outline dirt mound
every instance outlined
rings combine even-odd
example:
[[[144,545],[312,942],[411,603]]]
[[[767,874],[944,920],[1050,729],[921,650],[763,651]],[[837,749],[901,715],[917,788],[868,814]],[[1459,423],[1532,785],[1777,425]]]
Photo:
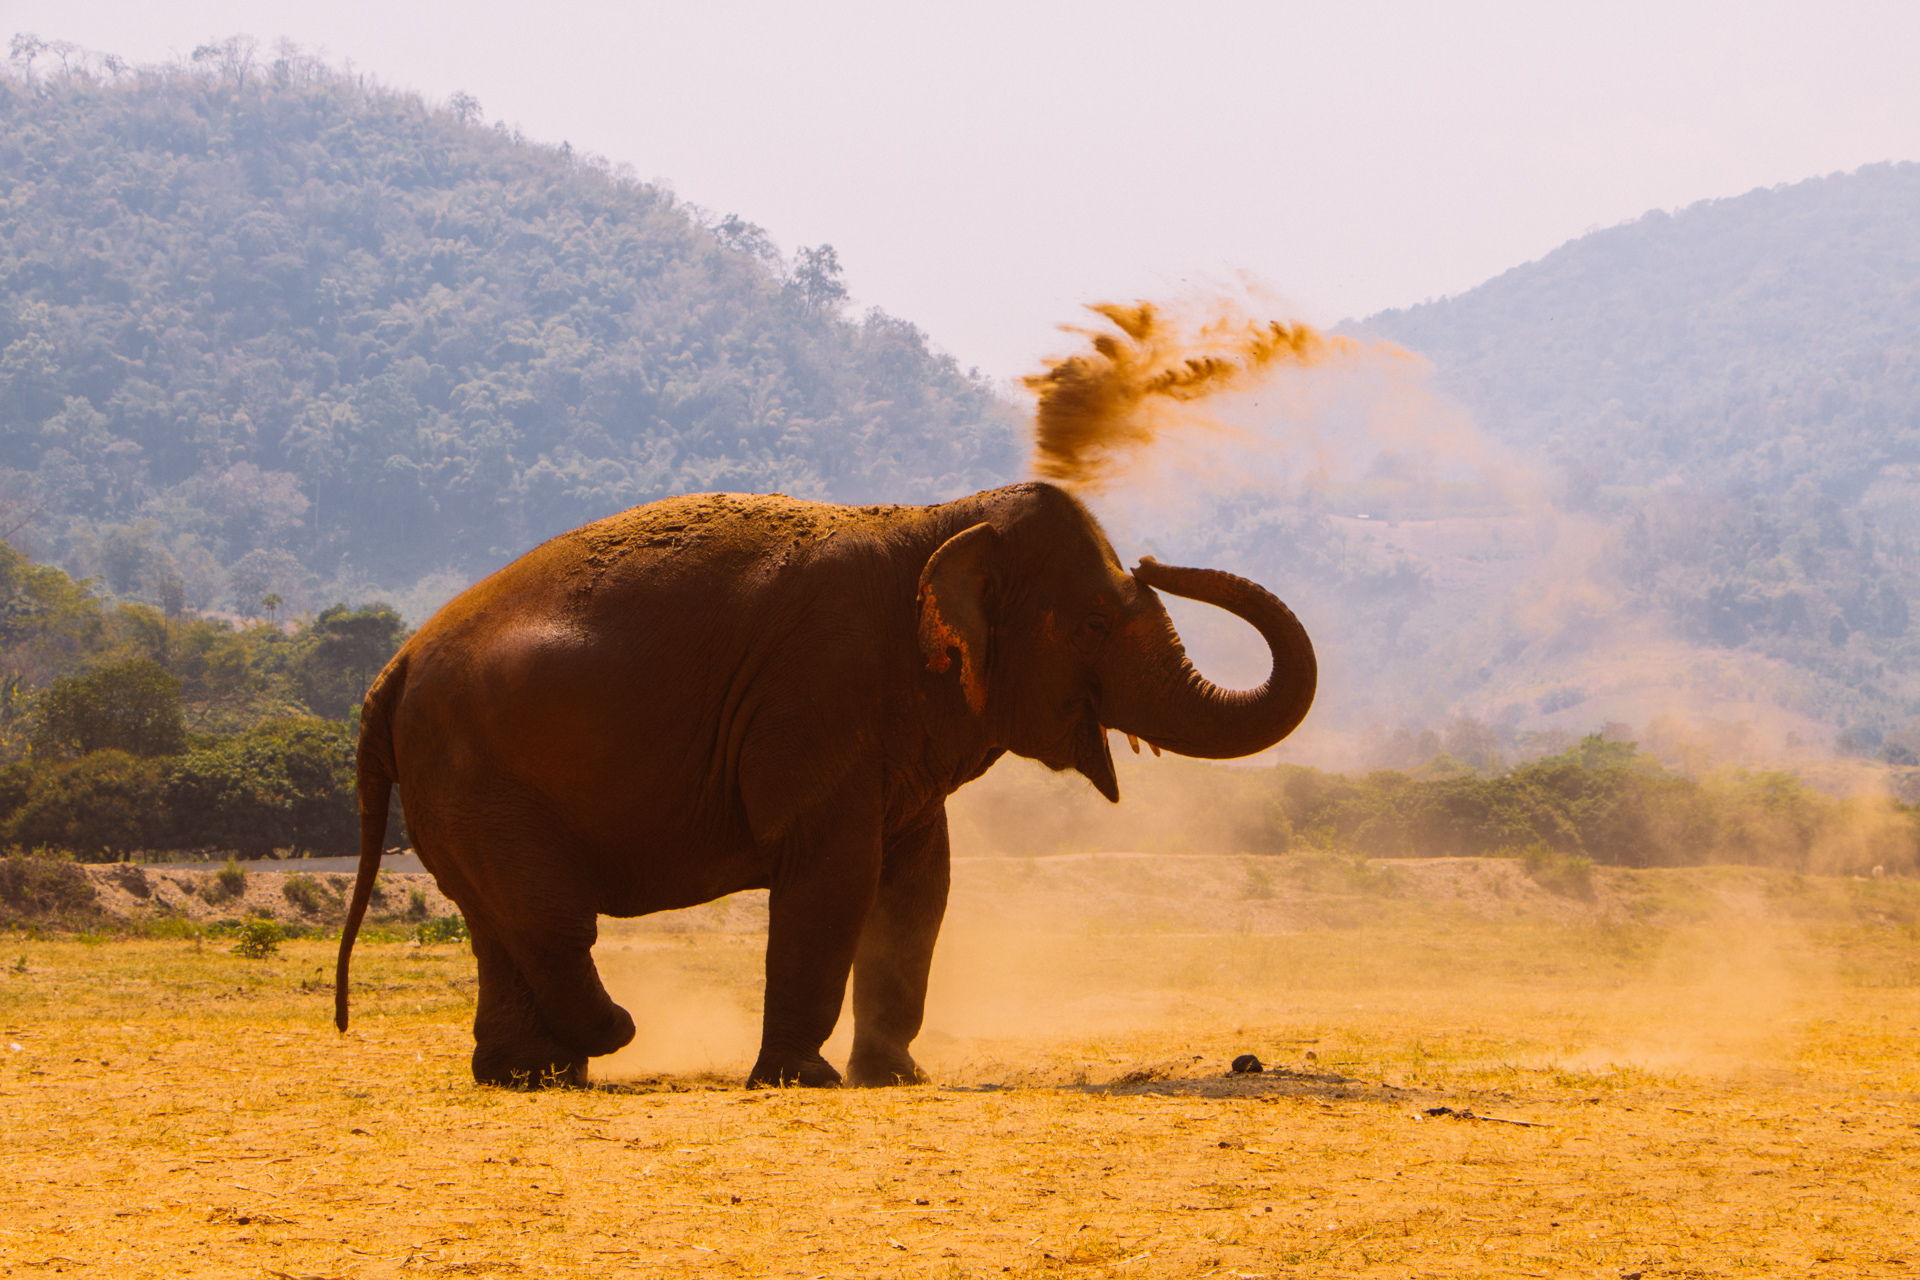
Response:
[[[176,920],[205,924],[264,917],[288,925],[337,927],[343,920],[354,877],[337,873],[315,874],[277,864],[209,864],[207,870],[144,867],[138,864],[84,864],[30,857],[0,858],[0,919],[58,929]],[[453,904],[441,894],[431,875],[381,873],[368,914],[373,923],[402,922],[410,924],[456,913]]]

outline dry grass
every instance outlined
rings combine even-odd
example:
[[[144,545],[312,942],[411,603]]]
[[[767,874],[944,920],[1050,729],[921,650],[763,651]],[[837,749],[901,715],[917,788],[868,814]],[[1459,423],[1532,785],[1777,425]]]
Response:
[[[1571,920],[1509,907],[1516,888],[1421,909],[1401,888],[1325,901],[1335,922],[1279,933],[1166,927],[1127,898],[1168,894],[1154,867],[1088,864],[1118,887],[1075,919],[1006,883],[1006,865],[964,874],[920,1051],[943,1087],[871,1092],[747,1092],[736,1087],[753,1047],[759,948],[751,902],[608,929],[602,965],[648,1032],[597,1072],[625,1086],[545,1095],[474,1088],[466,1072],[473,964],[462,948],[366,944],[356,954],[355,1031],[330,1031],[330,943],[295,940],[269,961],[244,961],[211,942],[12,940],[0,957],[0,1150],[8,1174],[0,1269],[10,1275],[476,1276],[661,1274],[979,1276],[1041,1272],[1083,1276],[1598,1276],[1899,1275],[1920,1269],[1909,1204],[1920,1166],[1920,951],[1912,921],[1849,884],[1708,871],[1600,884],[1610,910]],[[1248,1050],[1297,1074],[1225,1082],[1225,1062]],[[1247,878],[1237,862],[1201,877],[1235,903]],[[1247,899],[1247,912],[1304,909],[1290,880],[1273,899]],[[1184,925],[1201,907],[1170,901],[1168,920]],[[1428,1117],[1440,1105],[1494,1119]]]

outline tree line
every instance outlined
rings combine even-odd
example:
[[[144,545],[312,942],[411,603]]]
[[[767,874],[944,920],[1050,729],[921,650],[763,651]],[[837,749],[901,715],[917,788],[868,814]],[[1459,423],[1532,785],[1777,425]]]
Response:
[[[1786,771],[1722,769],[1693,774],[1667,767],[1632,741],[1609,740],[1596,732],[1553,754],[1508,767],[1489,757],[1479,769],[1440,750],[1409,768],[1345,774],[1292,764],[1250,769],[1179,760],[1119,761],[1124,804],[1111,807],[1074,775],[1052,775],[1036,767],[1000,766],[954,801],[956,845],[974,850],[1023,855],[1112,850],[1272,855],[1309,853],[1364,858],[1531,856],[1628,868],[1733,863],[1771,866],[1802,872],[1920,872],[1920,808],[1881,798],[1835,799]]]
[[[389,605],[335,606],[295,621],[238,626],[225,619],[167,615],[141,602],[110,602],[57,567],[35,564],[7,543],[0,545],[0,765],[0,839],[19,847],[47,847],[90,859],[118,859],[165,851],[263,856],[271,854],[349,854],[358,846],[353,762],[359,702],[367,686],[407,636],[406,624]]]

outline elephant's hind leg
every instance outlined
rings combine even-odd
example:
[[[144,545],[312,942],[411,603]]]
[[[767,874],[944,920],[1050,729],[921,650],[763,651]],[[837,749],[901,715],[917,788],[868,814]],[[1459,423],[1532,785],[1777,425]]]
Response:
[[[473,1073],[478,1082],[514,1087],[586,1084],[588,1058],[610,1053],[631,1041],[635,1029],[630,1017],[608,997],[591,960],[591,936],[574,947],[536,949],[529,960],[525,949],[511,947],[489,927],[472,927],[473,949],[478,963],[480,992],[474,1025]]]
[[[511,944],[520,973],[539,1000],[540,1017],[558,1038],[589,1056],[609,1055],[633,1041],[636,1026],[628,1012],[612,1000],[600,977],[591,950],[597,938],[597,924],[591,915],[576,923],[551,922],[544,928],[519,930]]]
[[[586,1082],[587,1056],[563,1042],[550,1031],[541,1016],[539,999],[513,962],[504,944],[493,933],[470,923],[471,944],[477,961],[479,989],[474,1026],[475,1047],[472,1057],[472,1071],[476,1082],[507,1087],[531,1088],[552,1085],[580,1085]]]

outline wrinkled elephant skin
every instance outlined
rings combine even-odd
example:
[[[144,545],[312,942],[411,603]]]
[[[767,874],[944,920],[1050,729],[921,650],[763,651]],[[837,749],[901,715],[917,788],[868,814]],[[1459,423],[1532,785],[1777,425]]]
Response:
[[[1219,757],[1257,752],[1291,732],[1312,702],[1313,649],[1291,612],[1261,588],[1223,573],[1145,563],[1129,575],[1087,509],[1054,486],[1027,483],[931,507],[840,507],[771,496],[699,495],[639,507],[553,539],[452,600],[403,647],[365,697],[359,752],[362,860],[338,959],[337,1024],[347,1026],[347,960],[377,872],[392,786],[398,785],[418,855],[468,921],[479,977],[473,1074],[495,1084],[583,1083],[588,1059],[628,1044],[635,1024],[604,990],[591,955],[598,915],[625,917],[690,906],[749,889],[771,889],[763,1038],[750,1083],[836,1085],[842,1078],[820,1055],[852,978],[855,1033],[847,1080],[866,1086],[924,1080],[908,1048],[921,1026],[928,972],[949,889],[945,798],[1009,751],[1080,772],[1117,801],[1108,728],[1187,755]],[[1274,673],[1258,691],[1218,691],[1189,664],[1154,586],[1230,609],[1259,629],[1273,650]]]

